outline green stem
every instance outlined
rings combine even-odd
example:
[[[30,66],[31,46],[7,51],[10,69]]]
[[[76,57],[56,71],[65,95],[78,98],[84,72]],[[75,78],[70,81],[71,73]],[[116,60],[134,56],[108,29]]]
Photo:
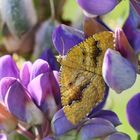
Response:
[[[54,19],[55,19],[55,13],[54,0],[50,0],[50,4],[51,14],[51,18]]]
[[[140,140],[140,135],[138,133],[137,138],[137,140]]]

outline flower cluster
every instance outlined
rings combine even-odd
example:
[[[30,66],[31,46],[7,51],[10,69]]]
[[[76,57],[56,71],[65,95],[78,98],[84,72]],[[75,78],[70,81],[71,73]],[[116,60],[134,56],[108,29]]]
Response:
[[[70,138],[75,137],[73,138],[82,140],[97,139],[102,139],[100,138],[107,140],[114,140],[115,138],[115,137],[121,140],[128,140],[130,139],[128,135],[117,131],[115,127],[116,127],[121,124],[117,116],[114,112],[107,110],[101,110],[97,112],[95,112],[91,114],[85,119],[83,121],[76,125],[72,125],[67,119],[62,109],[55,114],[52,121],[52,125],[55,136],[59,139],[64,137],[66,138]],[[61,125],[63,123],[66,125]]]
[[[103,67],[103,75],[104,79],[108,86],[115,90],[117,92],[121,92],[126,89],[131,87],[134,83],[136,78],[137,68],[137,58],[124,33],[121,29],[116,29],[115,36],[116,43],[115,50],[108,49],[105,54],[104,58]],[[65,55],[68,51],[70,48],[79,43],[85,39],[84,33],[83,32],[68,26],[64,25],[61,25],[57,27],[53,33],[53,41],[57,50],[58,51],[60,55]],[[129,76],[128,74],[129,72]]]
[[[2,119],[1,125],[1,129],[7,132],[10,132],[16,129],[20,128],[20,125],[21,127],[24,122],[26,127],[26,124],[28,128],[39,125],[43,127],[44,122],[47,126],[56,111],[60,108],[60,94],[58,82],[58,72],[56,71],[52,71],[48,63],[45,61],[41,59],[36,60],[33,64],[29,61],[24,63],[20,71],[20,72],[11,56],[10,55],[6,55],[0,58],[0,81],[1,109],[1,114],[6,114]]]
[[[56,112],[61,106],[60,101],[60,96],[58,82],[58,71],[52,71],[47,62],[40,59],[36,60],[33,64],[30,62],[25,62],[21,68],[20,72],[11,56],[7,55],[0,58],[0,67],[1,71],[0,76],[1,80],[0,81],[0,88],[1,102],[0,106],[1,112],[1,129],[4,133],[1,134],[1,137],[6,139],[11,139],[11,131],[13,135],[18,135],[17,132],[22,131],[19,133],[23,134],[23,127],[27,131],[24,135],[30,139],[34,139],[35,137],[29,129],[33,127],[41,127],[40,133],[40,139],[44,137],[44,140],[53,139],[63,137],[72,131],[76,134],[73,137],[77,138],[78,137],[83,140],[91,138],[98,138],[103,137],[107,139],[110,137],[118,137],[121,139],[125,138],[126,139],[130,139],[127,135],[119,132],[114,128],[121,124],[117,116],[114,112],[106,110],[101,110],[105,103],[108,93],[108,88],[106,87],[105,95],[104,100],[96,107],[98,108],[93,109],[92,113],[82,122],[76,125],[72,125],[67,119],[62,109]],[[5,132],[10,134],[6,138]],[[88,133],[92,129],[94,133]],[[16,137],[12,136],[13,140]],[[10,67],[6,68],[8,64]],[[60,125],[63,123],[65,125]],[[15,133],[13,134],[13,130]],[[52,136],[53,131],[53,138]],[[97,130],[100,129],[100,131]]]
[[[140,52],[140,48],[139,44],[140,40],[140,33],[139,29],[140,19],[139,21],[140,11],[139,2],[136,0],[130,0],[130,9],[128,17],[124,23],[122,28],[117,28],[113,31],[108,25],[103,22],[102,17],[104,15],[111,11],[120,4],[121,0],[76,0],[77,3],[82,10],[85,16],[82,30],[59,23],[60,22],[69,24],[69,21],[63,21],[62,16],[62,10],[59,10],[59,6],[62,8],[65,2],[61,0],[61,6],[56,4],[60,3],[56,0],[53,8],[52,2],[53,0],[50,0],[52,14],[50,19],[42,23],[44,16],[39,17],[39,24],[37,24],[37,18],[32,0],[22,0],[20,1],[0,0],[0,15],[2,15],[4,29],[3,33],[5,36],[4,44],[9,52],[19,52],[19,54],[25,54],[28,52],[33,52],[33,58],[40,58],[33,62],[27,61],[23,63],[22,67],[18,68],[16,63],[10,54],[0,57],[0,132],[0,140],[15,140],[17,136],[19,140],[23,135],[25,140],[64,140],[62,139],[89,140],[99,139],[102,140],[131,140],[129,135],[117,130],[117,126],[122,125],[116,113],[110,110],[104,109],[109,93],[109,88],[113,89],[115,92],[120,93],[127,89],[131,88],[135,82],[138,74],[140,73],[139,66],[139,60],[138,56]],[[83,41],[90,36],[101,31],[111,31],[114,35],[114,49],[108,48],[104,56],[102,68],[102,75],[106,85],[105,86],[104,97],[100,103],[81,121],[75,125],[70,122],[65,115],[61,102],[61,97],[59,81],[59,67],[55,55],[61,55],[62,59],[66,55],[71,48]],[[138,134],[140,131],[140,110],[140,92],[130,99],[127,105],[126,110],[128,121]],[[53,9],[56,5],[57,9],[58,16]],[[36,45],[34,51],[32,49],[32,44]],[[43,1],[42,1],[42,5],[48,3]],[[30,8],[27,8],[29,4]]]
[[[136,76],[139,72],[138,59],[137,55],[139,52],[139,32],[138,28],[139,22],[139,12],[138,14],[139,8],[137,2],[132,0],[130,4],[130,12],[129,16],[124,24],[123,29],[117,28],[115,31],[115,50],[108,49],[105,54],[103,64],[102,71],[103,77],[107,85],[114,90],[119,93],[129,88],[135,83],[136,77]],[[105,14],[113,9],[119,2],[120,1],[102,1],[102,5],[106,5],[106,7],[102,6],[100,6],[101,2],[100,1],[96,2],[93,0],[89,0],[91,1],[87,2],[84,0],[77,0],[78,3],[83,10],[86,16],[84,23],[84,32],[65,25],[61,25],[57,27],[53,33],[53,42],[57,51],[58,51],[60,55],[66,55],[70,48],[79,43],[89,36],[101,31],[107,30],[111,30],[109,28],[102,23],[98,16],[104,14]],[[138,116],[139,116],[139,110],[138,112],[139,104],[139,94],[135,96],[128,102],[127,109],[128,121],[137,132],[140,132],[139,125],[140,120]],[[136,8],[137,12],[136,12],[134,8]]]

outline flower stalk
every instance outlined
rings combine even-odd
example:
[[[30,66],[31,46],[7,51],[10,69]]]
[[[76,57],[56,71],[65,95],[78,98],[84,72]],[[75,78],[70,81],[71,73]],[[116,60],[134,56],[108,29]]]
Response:
[[[51,14],[51,19],[55,19],[55,13],[54,0],[50,0],[50,4]]]

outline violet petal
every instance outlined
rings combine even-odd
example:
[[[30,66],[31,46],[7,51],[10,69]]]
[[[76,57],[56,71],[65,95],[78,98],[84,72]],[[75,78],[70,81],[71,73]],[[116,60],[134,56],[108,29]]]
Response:
[[[129,43],[123,31],[119,28],[117,28],[115,32],[116,46],[116,50],[120,52],[122,56],[129,60],[134,66],[134,67],[137,71],[137,68],[138,60],[136,55],[132,47]]]
[[[140,52],[140,48],[139,44],[140,40],[140,33],[139,29],[140,19],[140,15],[137,14],[135,10],[131,5],[130,8],[130,12],[129,16],[126,21],[123,27],[123,29],[126,35],[129,42],[133,48],[135,52],[135,53],[139,53]]]
[[[115,115],[117,114],[109,110],[102,110],[96,113],[89,117],[91,117],[94,118],[92,117],[97,118],[102,118],[107,120],[111,122],[115,127],[121,124],[121,123],[117,115]]]
[[[31,81],[33,79],[39,75],[39,74],[48,72],[49,70],[50,72],[50,67],[48,63],[49,62],[45,62],[47,61],[41,59],[37,59],[33,64],[32,66],[31,75],[30,74],[31,78],[30,77]]]
[[[95,15],[101,15],[105,14],[109,12],[117,5],[119,1],[117,0],[97,0],[99,1],[95,0],[87,0],[89,1],[85,0],[77,0],[77,2],[83,10],[90,14]]]
[[[38,106],[41,106],[44,101],[45,101],[46,95],[48,93],[52,92],[51,89],[51,87],[49,83],[50,83],[49,80],[49,73],[44,74],[46,73],[42,74],[41,74],[36,77],[29,83],[28,88],[30,94],[32,98],[33,100],[34,98],[34,100]]]
[[[46,60],[49,64],[52,70],[59,70],[58,65],[58,63],[51,49],[49,48],[45,48],[47,49],[44,49],[40,56],[41,59]]]
[[[128,121],[133,128],[134,128],[136,132],[140,133],[140,116],[139,118],[140,112],[140,108],[139,110],[140,106],[140,93],[139,93],[135,95],[128,101],[128,102],[126,110],[127,114]]]
[[[131,3],[135,9],[138,14],[140,15],[140,1],[138,0],[130,0],[131,2]]]
[[[4,77],[12,77],[19,78],[19,71],[16,65],[16,64],[10,55],[6,55],[1,57],[0,58],[0,79],[2,79]]]
[[[52,125],[53,131],[56,136],[60,136],[75,128],[75,126],[70,123],[67,119],[63,111],[63,109],[62,109],[58,111],[57,111],[54,116],[52,120]]]
[[[28,93],[26,89],[17,81],[15,81],[11,86],[8,91],[5,97],[5,104],[10,112],[22,121],[24,121],[32,125],[37,124],[38,124],[42,123],[43,119],[43,117],[42,113],[35,105],[30,98]]]
[[[0,136],[0,140],[7,140],[6,134],[2,134],[1,132]]]
[[[114,133],[105,138],[104,140],[131,140],[129,136],[126,134],[118,132]]]
[[[29,89],[30,94],[36,103],[42,111],[47,113],[52,116],[56,110],[57,109],[54,97],[53,96],[51,84],[49,78],[49,73],[44,73],[39,75],[30,82],[28,86],[28,91]]]
[[[55,47],[59,54],[63,56],[64,55],[68,52],[68,50],[79,43],[84,40],[84,34],[83,32],[68,26],[64,25],[61,25],[57,27],[54,31],[52,37],[53,43]]]
[[[58,71],[54,71],[50,73],[50,80],[52,88],[52,92],[54,96],[56,102],[59,107],[61,103],[60,91],[59,80],[59,72]]]
[[[5,77],[1,79],[0,84],[0,94],[1,100],[5,101],[4,100],[8,90],[12,84],[16,81],[16,78],[12,77]]]
[[[98,118],[95,118],[91,119],[85,123],[83,127],[82,127],[80,131],[81,139],[82,140],[87,140],[97,138],[103,137],[112,133],[116,132],[116,130],[114,126],[108,121],[104,119]]]
[[[27,87],[27,86],[30,81],[30,76],[32,65],[33,64],[29,61],[25,62],[22,66],[22,67],[20,71],[20,78],[24,86]]]
[[[115,90],[115,91],[119,93],[126,89],[130,88],[134,83],[136,79],[136,72],[132,64],[126,59],[119,54],[119,52],[109,49],[108,49],[105,54],[103,64],[102,70],[103,72],[103,77],[108,86]]]

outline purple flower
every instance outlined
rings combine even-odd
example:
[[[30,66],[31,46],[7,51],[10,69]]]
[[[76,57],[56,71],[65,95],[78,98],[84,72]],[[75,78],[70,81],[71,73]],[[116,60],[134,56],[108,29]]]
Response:
[[[119,93],[126,89],[131,87],[134,83],[136,79],[136,72],[132,65],[128,60],[123,57],[122,57],[120,53],[114,50],[108,49],[105,54],[104,58],[103,67],[103,75],[104,79],[108,86],[115,90],[115,91]]]
[[[115,132],[116,132],[116,130],[114,126],[108,121],[104,119],[100,118],[95,118],[91,119],[84,123],[80,131],[81,135],[80,133],[81,136],[81,140],[87,140],[96,138],[105,137],[103,136],[109,135]]]
[[[135,95],[128,101],[128,102],[126,110],[127,114],[128,121],[130,124],[134,129],[137,133],[140,133],[140,116],[139,118],[140,114],[140,93],[139,93]]]
[[[117,92],[119,93],[126,89],[130,88],[135,82],[136,78],[137,69],[137,65],[138,61],[133,49],[131,47],[125,35],[121,29],[117,29],[115,32],[116,48],[115,48],[116,50],[107,49],[107,50],[104,57],[102,70],[102,74],[105,81],[107,85]]]
[[[140,19],[140,15],[138,15],[138,14],[135,10],[131,4],[130,8],[130,12],[129,16],[126,21],[123,27],[123,29],[127,37],[129,42],[133,48],[136,54],[140,52],[140,48],[139,44],[140,40],[140,33],[139,29]]]
[[[113,112],[105,110],[100,112],[101,113],[95,113],[92,117],[88,118],[88,117],[84,119],[84,120],[79,123],[75,125],[71,124],[67,119],[63,111],[63,109],[61,109],[55,114],[52,121],[52,125],[53,131],[55,135],[55,136],[60,137],[66,135],[71,131],[75,131],[77,136],[82,140],[87,140],[97,138],[105,137],[105,138],[112,135],[112,134],[116,135],[114,134],[118,131],[114,127],[120,125],[120,122],[116,114]],[[61,125],[62,123],[66,125]],[[122,134],[121,132],[120,134]]]
[[[6,135],[1,133],[0,136],[0,140],[7,140],[7,139]]]
[[[33,102],[30,97],[28,92],[21,84],[21,83],[16,80],[12,85],[11,85],[6,93],[4,100],[4,102],[8,110],[13,114],[20,120],[28,123],[31,125],[40,124],[43,122],[43,115],[41,111],[41,109],[40,111]],[[38,116],[36,115],[34,114],[38,114]],[[16,105],[16,109],[15,107]]]
[[[2,57],[0,59],[0,93],[1,99],[3,103],[7,108],[10,113],[17,117],[18,120],[26,122],[26,123],[31,125],[42,124],[44,121],[44,114],[47,114],[48,118],[51,118],[56,111],[57,109],[57,105],[55,100],[58,100],[59,92],[58,80],[56,79],[58,74],[57,70],[53,72],[47,62],[41,59],[36,60],[32,65],[31,62],[25,62],[22,67],[20,73],[15,63],[10,55],[6,55]],[[8,67],[6,67],[7,65],[8,63]]]
[[[131,2],[131,3],[139,15],[140,15],[140,1],[138,0],[130,0]]]
[[[115,127],[121,124],[117,116],[114,112],[103,110],[101,110],[105,103],[107,94],[105,94],[103,101],[102,103],[97,106],[97,110],[96,107],[90,114],[87,118],[78,124],[74,125],[71,124],[67,119],[62,109],[54,115],[52,122],[52,126],[54,134],[58,137],[60,137],[74,130],[75,131],[79,134],[82,140],[90,139],[103,137],[107,139],[112,139],[112,137],[118,137],[122,138],[123,137],[123,133],[119,132],[117,136],[117,129],[116,131]],[[125,35],[122,30],[118,29],[115,33],[115,38],[116,42],[114,50],[109,49],[106,51],[103,63],[103,68],[102,70],[104,79],[108,86],[119,92],[131,87],[135,81],[136,77],[137,67],[137,59],[133,50],[128,42],[128,41]],[[59,37],[61,36],[59,30],[57,30],[61,27],[58,27],[54,32],[53,37],[54,43],[60,55],[65,55],[71,47],[72,48],[76,43],[80,43],[76,40],[74,45],[71,42],[71,40],[67,40],[67,36],[67,35],[71,34],[72,37],[75,38],[75,31],[73,36],[72,32],[72,28],[69,32],[69,30],[63,30],[65,34],[63,34],[63,40],[66,40],[66,42],[70,42],[67,45],[63,42],[64,43],[61,42]],[[129,140],[129,137],[126,135],[124,135],[124,138]],[[65,126],[61,125],[62,122],[65,123]],[[92,133],[92,128],[95,133]],[[84,40],[82,38],[80,42]],[[56,38],[58,38],[57,42]]]
[[[57,112],[55,114],[52,120],[52,129],[56,136],[58,136],[62,135],[71,130],[75,128],[75,126],[68,121],[63,111],[63,109],[62,109]],[[64,125],[62,125],[63,122]]]
[[[111,11],[119,2],[119,0],[106,0],[108,1],[104,0],[97,0],[99,1],[93,0],[87,0],[89,1],[85,0],[77,0],[77,2],[82,9],[87,13],[91,15],[102,15],[107,13]]]
[[[56,59],[51,49],[47,48],[46,49],[45,48],[39,58],[47,61],[49,64],[52,70],[58,70],[58,64]]]
[[[88,117],[93,118],[102,118],[107,120],[111,122],[115,127],[121,124],[121,123],[118,117],[114,112],[107,110],[101,110],[95,113],[93,113]]]
[[[26,86],[26,88],[30,81],[30,75],[32,67],[32,63],[29,61],[28,61],[26,62],[22,65],[22,67],[20,71],[20,78],[22,82],[22,84]]]
[[[118,132],[114,133],[107,137],[105,140],[131,140],[129,136],[126,134]]]
[[[117,92],[121,92],[126,89],[130,88],[134,83],[136,78],[138,60],[136,56],[134,51],[128,41],[124,33],[121,29],[117,28],[115,32],[115,40],[116,42],[114,43],[115,47],[115,50],[108,49],[105,54],[103,65],[102,69],[103,77],[108,86],[110,87]],[[79,35],[79,31],[72,28],[61,25],[55,29],[52,37],[53,39],[54,44],[60,55],[65,55],[68,51],[68,50],[74,46],[78,43],[84,40],[84,36],[83,33]],[[130,73],[128,76],[128,72]],[[123,80],[123,84],[122,82]]]
[[[65,25],[61,25],[57,27],[54,31],[52,37],[53,42],[55,47],[59,54],[63,56],[64,55],[68,52],[68,50],[79,43],[84,40],[84,34],[83,32],[71,27]]]
[[[122,29],[118,28],[116,28],[115,34],[116,46],[116,50],[119,51],[122,56],[128,60],[133,64],[135,69],[137,70],[137,66],[138,62],[137,56],[135,54],[134,50],[130,44],[129,43],[125,34]]]
[[[0,71],[1,69],[0,76],[0,80],[4,77],[13,77],[18,78],[19,76],[19,71],[16,65],[11,57],[12,56],[6,55],[5,56],[0,58],[0,63],[1,61],[0,66]]]

